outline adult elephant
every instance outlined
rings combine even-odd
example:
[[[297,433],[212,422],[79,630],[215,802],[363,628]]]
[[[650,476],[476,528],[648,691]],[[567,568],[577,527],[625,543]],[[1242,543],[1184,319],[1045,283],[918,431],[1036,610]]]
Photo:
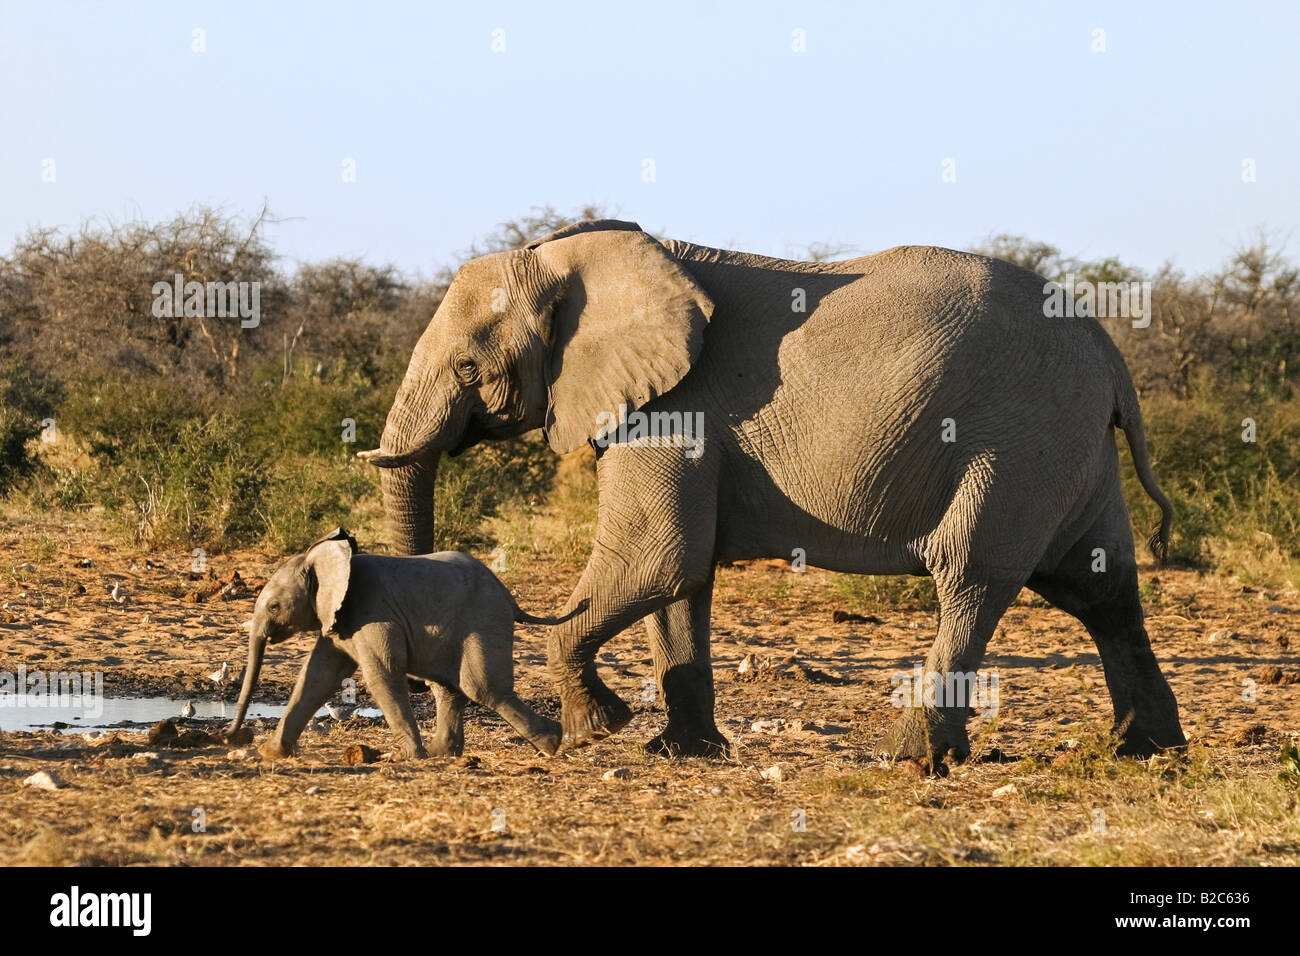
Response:
[[[578,222],[517,250],[482,256],[463,265],[417,346],[386,423],[379,449],[361,455],[381,468],[384,498],[399,551],[419,554],[433,549],[432,497],[439,455],[541,427],[558,454],[594,441],[599,448],[599,512],[592,555],[565,612],[587,600],[587,608],[551,633],[548,669],[560,692],[566,747],[604,737],[630,720],[630,709],[598,678],[593,658],[603,642],[646,617],[656,673],[668,710],[667,726],[649,747],[674,754],[712,754],[727,747],[714,722],[709,633],[714,566],[718,561],[803,554],[811,565],[843,572],[933,574],[941,619],[925,669],[953,691],[910,700],[893,732],[894,752],[932,762],[968,754],[968,706],[953,682],[976,671],[1000,617],[1025,584],[1082,621],[1097,643],[1126,753],[1184,744],[1174,695],[1159,670],[1143,625],[1129,520],[1121,491],[1113,427],[1125,431],[1144,488],[1164,512],[1152,549],[1167,547],[1171,511],[1150,470],[1136,396],[1122,358],[1096,320],[1045,318],[1043,278],[1001,261],[937,248],[901,247],[859,259],[829,263],[794,262],[652,238],[631,222]],[[703,447],[613,441],[603,435],[620,407],[705,423]]]

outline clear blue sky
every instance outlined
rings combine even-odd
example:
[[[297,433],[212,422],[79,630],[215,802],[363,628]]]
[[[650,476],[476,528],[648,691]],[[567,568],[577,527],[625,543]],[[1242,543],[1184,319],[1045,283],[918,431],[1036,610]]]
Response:
[[[592,201],[673,237],[782,255],[816,241],[844,243],[865,253],[905,242],[968,247],[994,231],[1020,233],[1083,256],[1115,255],[1146,269],[1170,259],[1190,271],[1214,266],[1261,225],[1300,244],[1300,7],[1295,3],[727,3],[340,3],[86,4],[0,0],[0,249],[30,224],[75,226],[88,217],[167,217],[197,200],[251,212],[265,199],[284,221],[270,235],[289,262],[349,254],[429,274],[497,223],[546,202],[566,210]],[[956,183],[941,182],[943,159],[956,160]],[[1242,183],[1242,160],[1256,161],[1257,182]],[[340,180],[345,158],[356,160],[356,183]],[[1093,29],[1104,28],[1106,52],[1092,53]],[[794,29],[806,30],[806,53],[792,52]],[[192,52],[194,28],[205,30],[206,53]],[[41,182],[44,159],[54,158],[56,182]],[[495,28],[505,30],[505,53],[491,51]],[[644,159],[654,159],[656,182],[642,182]]]

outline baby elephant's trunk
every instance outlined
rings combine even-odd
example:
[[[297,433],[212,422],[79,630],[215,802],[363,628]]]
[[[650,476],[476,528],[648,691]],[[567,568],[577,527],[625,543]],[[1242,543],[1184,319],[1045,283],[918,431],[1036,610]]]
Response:
[[[561,617],[540,617],[534,616],[522,610],[511,598],[514,609],[515,622],[548,626],[552,626],[564,623],[576,616],[587,608],[588,603],[585,599],[569,613]]]

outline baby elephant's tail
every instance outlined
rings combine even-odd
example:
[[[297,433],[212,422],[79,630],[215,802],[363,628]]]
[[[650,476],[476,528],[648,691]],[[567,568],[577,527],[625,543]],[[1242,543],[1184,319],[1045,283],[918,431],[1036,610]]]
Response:
[[[516,622],[548,626],[558,625],[566,622],[585,610],[588,605],[588,601],[584,599],[580,604],[567,614],[561,617],[539,617],[529,614],[521,609],[512,599]]]

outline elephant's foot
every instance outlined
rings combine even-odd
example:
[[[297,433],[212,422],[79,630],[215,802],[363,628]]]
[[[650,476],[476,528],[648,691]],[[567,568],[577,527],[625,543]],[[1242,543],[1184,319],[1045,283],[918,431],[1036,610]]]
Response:
[[[429,746],[428,751],[429,755],[435,757],[460,757],[463,753],[464,745],[463,738],[441,737],[435,737]]]
[[[685,728],[675,727],[670,719],[669,725],[659,734],[644,745],[646,752],[667,757],[691,757],[724,758],[730,755],[730,741],[715,728]]]
[[[288,758],[294,756],[294,747],[284,747],[278,740],[272,739],[259,746],[258,751],[262,758],[266,760],[271,761]]]
[[[616,732],[629,723],[633,716],[629,707],[595,676],[594,667],[584,672],[580,681],[561,693],[562,707],[562,745],[564,749],[575,749],[605,738]]]
[[[1116,752],[1117,756],[1148,758],[1161,751],[1186,748],[1187,742],[1176,716],[1167,719],[1127,720],[1116,722],[1115,731],[1123,740]]]
[[[938,769],[945,759],[954,764],[963,763],[970,756],[970,744],[964,720],[960,718],[945,720],[928,717],[923,709],[908,707],[897,720],[888,738],[887,748],[896,760],[916,760],[930,773],[941,773]]]
[[[549,757],[554,755],[558,752],[562,739],[562,729],[559,723],[548,720],[546,730],[542,733],[532,735],[529,740],[540,752]]]
[[[409,740],[404,740],[401,744],[400,749],[403,756],[407,759],[425,759],[430,755],[422,743],[418,740],[413,741]]]

